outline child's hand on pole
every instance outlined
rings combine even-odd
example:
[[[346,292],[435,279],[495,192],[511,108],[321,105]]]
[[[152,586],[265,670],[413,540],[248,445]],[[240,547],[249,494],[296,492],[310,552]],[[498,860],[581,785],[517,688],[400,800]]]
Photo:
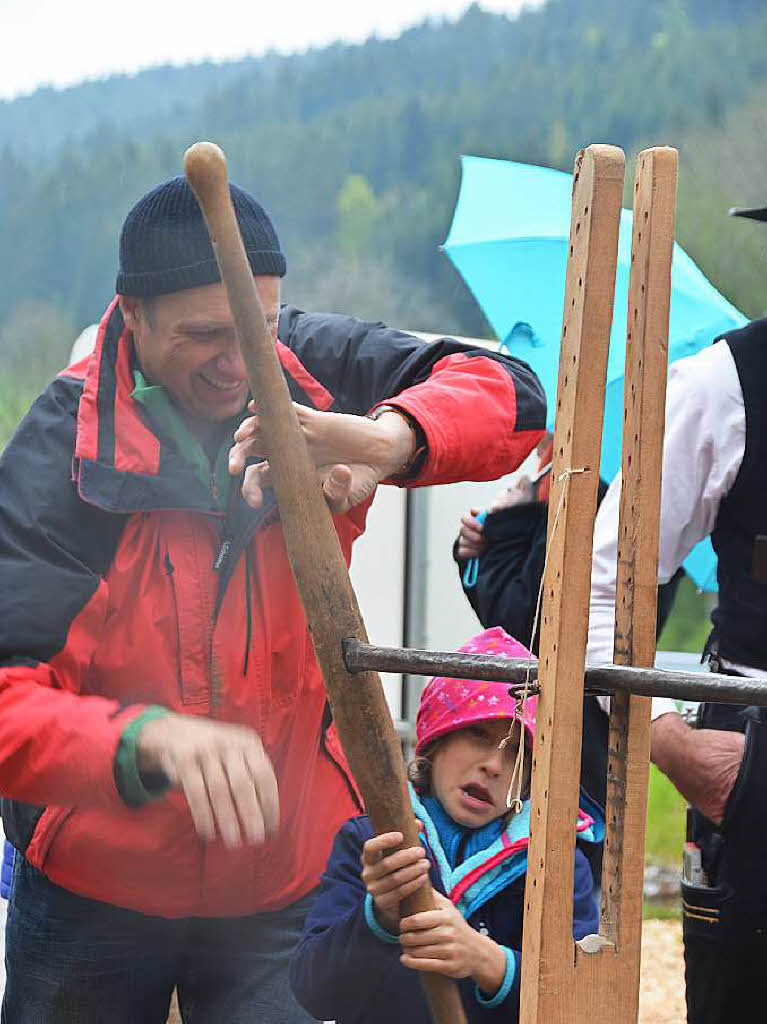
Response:
[[[364,843],[361,857],[362,869],[361,878],[373,900],[377,919],[383,928],[395,935],[399,929],[399,903],[425,883],[428,877],[429,866],[424,849],[420,846],[403,849],[396,849],[403,841],[403,835],[397,831],[376,836]],[[393,849],[397,851],[387,855],[387,851]]]
[[[403,949],[400,959],[403,965],[414,970],[435,972],[457,979],[471,976],[483,993],[491,997],[497,992],[504,980],[507,962],[505,952],[501,946],[488,936],[476,932],[465,920],[449,899],[435,890],[435,910],[422,912],[403,919],[400,923],[400,943]]]

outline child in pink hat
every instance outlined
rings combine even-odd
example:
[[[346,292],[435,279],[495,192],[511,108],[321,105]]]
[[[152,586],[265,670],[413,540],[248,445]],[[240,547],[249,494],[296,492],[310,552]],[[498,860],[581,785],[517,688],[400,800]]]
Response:
[[[526,859],[530,825],[528,791],[530,751],[535,729],[536,698],[528,698],[523,706],[510,695],[508,683],[437,678],[424,688],[417,720],[416,762],[411,767],[411,804],[421,826],[421,846],[400,850],[401,833],[374,836],[367,815],[351,819],[340,830],[291,965],[291,982],[295,995],[312,1016],[345,1024],[425,1024],[430,1017],[417,975],[422,971],[436,972],[457,979],[468,1021],[517,1021]],[[573,929],[575,939],[598,930],[597,907],[592,895],[593,877],[584,853],[576,847]],[[470,640],[459,651],[510,658],[530,658],[529,651],[497,626]],[[427,876],[435,890],[436,909],[399,920],[399,903],[426,882]],[[580,810],[574,832],[578,843],[601,841],[604,827],[599,809],[589,806],[590,815]]]

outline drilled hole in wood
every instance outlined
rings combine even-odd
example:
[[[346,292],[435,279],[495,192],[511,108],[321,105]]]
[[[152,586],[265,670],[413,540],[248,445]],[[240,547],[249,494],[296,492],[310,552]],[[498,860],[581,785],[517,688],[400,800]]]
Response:
[[[576,222],[576,226],[575,230],[576,232],[576,236],[579,232],[580,228],[580,222]]]
[[[644,213],[644,218],[645,222],[647,222],[649,217],[649,213],[650,212],[646,211]]]

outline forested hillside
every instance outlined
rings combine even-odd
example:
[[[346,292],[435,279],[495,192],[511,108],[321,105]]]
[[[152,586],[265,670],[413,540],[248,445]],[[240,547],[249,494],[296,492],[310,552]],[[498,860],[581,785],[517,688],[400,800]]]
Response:
[[[570,169],[577,148],[594,141],[612,142],[630,151],[646,144],[670,143],[682,151],[678,238],[727,296],[750,315],[767,307],[767,227],[726,220],[729,205],[766,202],[767,10],[762,0],[553,0],[513,20],[471,7],[457,23],[425,23],[395,40],[326,48],[298,56],[150,71],[56,92],[48,89],[0,107],[0,364],[17,379],[34,378],[62,359],[76,329],[98,316],[113,294],[118,229],[130,205],[151,185],[180,171],[183,150],[203,136],[218,141],[228,154],[232,179],[253,191],[273,213],[288,256],[287,295],[302,306],[333,306],[419,328],[467,333],[487,330],[469,295],[436,247],[445,238],[457,192],[460,153],[505,157]]]

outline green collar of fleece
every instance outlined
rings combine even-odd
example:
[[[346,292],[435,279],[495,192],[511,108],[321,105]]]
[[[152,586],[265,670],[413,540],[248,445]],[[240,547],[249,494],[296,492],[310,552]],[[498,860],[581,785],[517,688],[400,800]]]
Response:
[[[131,397],[144,407],[152,423],[165,439],[170,441],[175,445],[182,457],[194,471],[205,488],[211,491],[216,502],[222,510],[226,507],[231,479],[228,472],[228,452],[233,442],[233,433],[238,421],[233,420],[227,429],[212,469],[204,447],[188,428],[163,386],[149,384],[139,369],[133,369],[134,385]]]

